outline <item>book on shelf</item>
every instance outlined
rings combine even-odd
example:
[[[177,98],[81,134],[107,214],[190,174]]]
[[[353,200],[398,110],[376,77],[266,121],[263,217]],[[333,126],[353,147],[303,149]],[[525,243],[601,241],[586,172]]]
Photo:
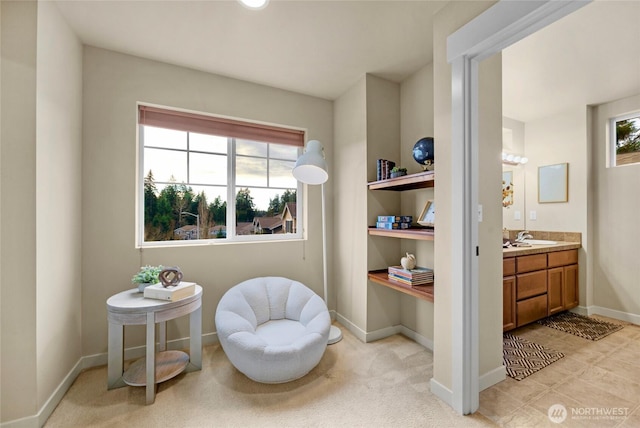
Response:
[[[381,222],[377,222],[376,224],[376,228],[380,229],[395,230],[404,229],[408,229],[412,226],[411,225],[410,223],[399,223]]]
[[[390,173],[394,166],[396,165],[395,162],[384,159],[377,159],[377,173],[376,175],[377,181],[389,179],[390,177]]]
[[[393,215],[389,216],[378,216],[377,218],[377,222],[392,223],[407,223],[411,224],[413,219],[413,216],[398,216]]]
[[[388,274],[388,278],[389,280],[398,282],[407,285],[411,286],[426,285],[431,284],[433,283],[433,279],[411,279],[411,280],[404,277],[393,275],[395,274]]]
[[[174,286],[165,287],[160,283],[154,284],[149,286],[144,289],[144,297],[154,299],[170,301],[176,301],[190,296],[195,293],[195,287],[196,283],[192,282],[187,282],[181,281],[178,285]]]
[[[423,267],[418,267],[409,270],[405,269],[401,266],[388,266],[388,272],[389,276],[393,275],[395,279],[396,278],[402,279],[410,282],[423,281],[432,282],[434,278],[434,274],[432,269]]]

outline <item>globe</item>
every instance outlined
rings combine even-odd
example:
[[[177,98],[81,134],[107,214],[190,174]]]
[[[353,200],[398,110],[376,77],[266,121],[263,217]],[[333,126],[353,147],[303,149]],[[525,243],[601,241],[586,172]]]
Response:
[[[422,166],[424,170],[433,170],[434,166],[434,139],[431,137],[425,137],[417,141],[413,148],[413,158]]]

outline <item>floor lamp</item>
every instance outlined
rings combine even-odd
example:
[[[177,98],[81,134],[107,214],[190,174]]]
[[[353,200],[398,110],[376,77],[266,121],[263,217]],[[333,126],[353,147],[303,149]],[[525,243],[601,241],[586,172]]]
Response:
[[[322,217],[322,235],[323,257],[323,273],[324,299],[328,308],[328,289],[326,232],[325,191],[324,184],[328,179],[327,165],[324,157],[322,144],[316,140],[310,140],[303,155],[299,157],[292,171],[294,177],[299,181],[306,184],[322,186],[322,207],[321,211]],[[338,327],[331,325],[328,344],[336,343],[342,339],[342,335],[341,331]]]

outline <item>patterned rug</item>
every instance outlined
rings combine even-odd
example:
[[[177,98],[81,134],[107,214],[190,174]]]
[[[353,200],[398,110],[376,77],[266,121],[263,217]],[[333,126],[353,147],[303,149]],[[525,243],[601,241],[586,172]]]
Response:
[[[580,315],[569,312],[565,312],[537,321],[537,323],[590,340],[598,340],[606,336],[623,328],[621,325],[599,320],[585,316]]]
[[[565,356],[562,353],[549,349],[520,337],[507,333],[503,335],[503,361],[506,368],[507,375],[514,379],[519,381],[540,370]]]

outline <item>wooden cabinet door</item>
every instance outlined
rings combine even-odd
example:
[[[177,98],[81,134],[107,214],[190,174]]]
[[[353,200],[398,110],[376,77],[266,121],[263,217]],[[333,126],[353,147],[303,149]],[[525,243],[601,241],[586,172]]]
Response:
[[[558,268],[548,269],[547,273],[548,291],[548,315],[552,315],[565,309],[564,300],[564,270],[563,266]]]
[[[507,331],[516,328],[516,276],[503,277],[503,331]]]
[[[574,307],[578,306],[579,300],[579,289],[578,264],[563,267],[564,268],[563,295],[564,301],[564,309],[570,309]]]
[[[547,294],[538,296],[516,302],[517,322],[517,326],[519,327],[546,317],[548,305],[547,300]]]

